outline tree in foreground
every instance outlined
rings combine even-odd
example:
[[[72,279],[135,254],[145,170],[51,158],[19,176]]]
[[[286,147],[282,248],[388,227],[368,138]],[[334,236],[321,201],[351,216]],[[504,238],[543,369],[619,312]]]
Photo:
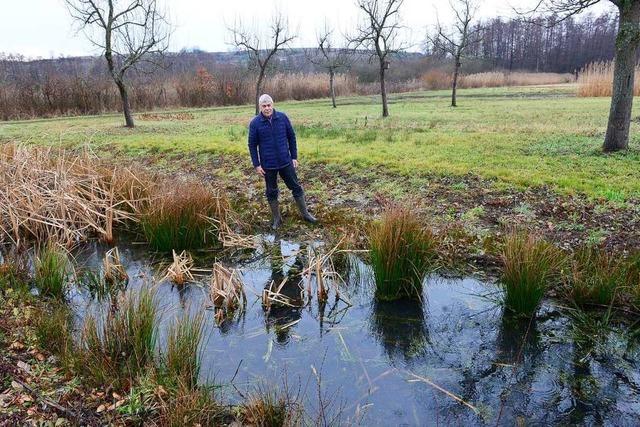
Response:
[[[140,66],[144,63],[157,66],[168,48],[170,31],[170,26],[164,14],[160,11],[156,0],[65,0],[71,15],[93,44],[102,50],[110,74],[118,88],[122,103],[126,127],[134,127],[128,92],[128,87],[125,77],[129,70]]]
[[[273,17],[267,34],[261,35],[258,29],[249,29],[237,22],[229,30],[232,34],[232,43],[237,50],[245,51],[248,56],[250,67],[257,70],[258,74],[256,83],[255,102],[255,114],[259,114],[259,105],[258,100],[261,94],[263,82],[268,68],[277,52],[285,48],[293,40],[298,36],[290,32],[288,23],[281,13],[276,13]]]
[[[354,49],[362,48],[373,52],[370,58],[377,57],[379,64],[379,74],[381,90],[383,117],[389,116],[385,83],[385,75],[390,63],[390,56],[400,51],[401,47],[397,39],[400,28],[399,9],[402,5],[404,0],[357,0],[356,4],[364,16],[363,21],[357,26],[355,35],[351,36],[349,40]]]
[[[640,43],[640,0],[607,0],[617,7],[619,15],[619,25],[616,38],[615,63],[611,104],[606,135],[603,147],[603,152],[610,152],[628,149],[630,124],[632,108],[636,59],[636,53]],[[567,19],[602,1],[603,0],[539,0],[536,6],[531,13],[555,14],[559,16],[559,20]]]
[[[455,17],[452,31],[448,31],[438,22],[435,36],[429,37],[434,51],[439,51],[446,55],[451,55],[454,61],[454,71],[452,85],[452,89],[451,106],[456,108],[457,104],[456,96],[458,79],[461,66],[461,61],[468,48],[479,41],[478,35],[480,27],[472,29],[472,22],[479,6],[477,2],[473,0],[450,0],[450,5]]]
[[[317,35],[317,47],[310,55],[310,62],[326,70],[329,75],[329,85],[333,108],[337,108],[335,97],[335,88],[334,86],[336,73],[340,70],[348,67],[350,63],[350,57],[347,49],[343,47],[335,47],[332,36],[334,31],[325,23],[324,27]]]

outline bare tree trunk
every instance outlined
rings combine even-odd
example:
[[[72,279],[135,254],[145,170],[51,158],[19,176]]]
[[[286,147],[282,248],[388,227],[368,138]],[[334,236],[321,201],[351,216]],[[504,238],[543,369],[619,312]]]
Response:
[[[620,21],[616,44],[616,52],[614,73],[611,105],[606,135],[603,147],[603,152],[612,152],[627,149],[628,145],[634,86],[636,51],[640,42],[640,2],[634,2],[629,5],[620,7]]]
[[[255,106],[255,115],[259,115],[259,98],[261,95],[262,82],[263,82],[265,72],[264,68],[261,68],[260,73],[258,79],[256,83]]]
[[[125,127],[132,128],[134,127],[134,121],[132,116],[128,94],[125,84],[121,81],[116,81],[116,85],[117,85],[122,102],[123,108],[123,112],[125,119]]]
[[[456,58],[455,65],[453,80],[452,87],[452,101],[451,106],[453,107],[457,107],[456,97],[457,89],[457,85],[459,73],[459,68],[460,70],[461,64],[459,58]]]
[[[331,67],[329,71],[330,81],[330,92],[332,100],[332,104],[333,108],[337,108],[335,97],[335,92],[334,81],[335,73],[334,71]]]
[[[381,92],[383,111],[382,116],[384,117],[388,117],[389,115],[387,100],[387,96],[385,84],[385,72],[384,63],[380,63],[380,78]]]

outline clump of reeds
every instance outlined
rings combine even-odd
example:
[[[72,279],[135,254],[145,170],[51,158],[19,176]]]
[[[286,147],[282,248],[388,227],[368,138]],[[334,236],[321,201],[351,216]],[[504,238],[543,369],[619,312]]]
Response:
[[[227,269],[221,263],[217,262],[213,266],[210,284],[210,298],[217,310],[216,317],[219,322],[233,315],[238,309],[243,310],[246,305],[246,295],[244,291],[244,285],[238,271],[234,269]]]
[[[578,81],[578,96],[585,97],[609,97],[612,95],[613,77],[615,65],[614,61],[607,61],[605,62],[596,62],[589,64],[583,68],[579,74]],[[634,96],[640,95],[640,66],[636,66],[634,89]]]
[[[565,258],[561,251],[551,244],[526,231],[514,231],[506,236],[501,255],[503,267],[500,283],[504,291],[503,301],[507,309],[518,315],[531,315],[535,313],[548,287],[559,282],[561,271]]]
[[[227,199],[220,191],[216,191],[205,186],[201,182],[189,181],[171,181],[157,186],[152,193],[149,205],[141,214],[141,225],[147,240],[154,249],[166,252],[173,250],[180,250],[201,248],[216,241],[218,232],[222,224],[226,223],[229,206]]]
[[[172,252],[173,256],[173,262],[168,268],[166,274],[162,280],[168,279],[177,285],[181,286],[187,283],[195,280],[191,271],[194,265],[193,258],[185,250],[178,255],[175,250]]]
[[[34,283],[40,294],[45,296],[60,299],[64,299],[69,271],[71,266],[68,254],[62,247],[52,242],[50,242],[38,250],[35,260],[35,270]]]
[[[140,180],[131,172],[125,169],[104,167],[95,156],[86,151],[68,152],[47,147],[30,147],[13,144],[5,144],[0,147],[0,207],[0,242],[10,242],[16,245],[30,239],[40,243],[53,239],[68,247],[92,235],[102,236],[107,240],[113,240],[113,224],[135,219],[134,211],[137,201],[128,197],[137,195],[127,193],[124,189],[140,185]]]
[[[204,316],[201,312],[192,317],[186,314],[176,319],[169,331],[166,350],[163,363],[163,372],[169,384],[173,386],[181,386],[193,391],[196,387],[201,365],[201,356],[200,347],[204,331]]]
[[[240,421],[245,425],[266,426],[279,427],[297,425],[300,421],[302,412],[296,400],[290,396],[288,392],[284,392],[271,388],[259,385],[247,398],[240,408]]]
[[[589,246],[577,250],[573,256],[567,273],[564,278],[564,286],[567,298],[579,306],[583,306],[591,304],[602,305],[608,305],[613,303],[621,292],[625,291],[630,278],[630,265],[624,257],[608,253],[601,249]]]
[[[216,402],[210,390],[206,388],[201,388],[191,389],[180,386],[159,397],[160,403],[159,425],[170,426],[204,426],[225,425],[229,422],[226,409]]]
[[[417,298],[422,297],[422,283],[426,273],[434,267],[436,258],[437,239],[431,231],[422,227],[416,217],[408,208],[400,207],[391,207],[385,212],[380,221],[374,223],[369,232],[370,250],[370,256],[376,284],[376,297],[383,300],[392,300],[404,297]]]
[[[96,385],[112,385],[122,388],[127,388],[136,377],[140,373],[154,364],[154,352],[157,334],[156,318],[158,309],[154,292],[144,287],[137,293],[129,292],[125,294],[117,310],[109,312],[104,319],[97,319],[94,315],[90,315],[86,318],[81,337],[81,357],[87,373]]]
[[[73,369],[75,361],[75,353],[74,342],[72,334],[73,330],[73,315],[68,305],[64,303],[58,303],[47,309],[42,309],[38,312],[38,316],[36,322],[36,335],[40,348],[49,351],[57,356],[67,369]]]

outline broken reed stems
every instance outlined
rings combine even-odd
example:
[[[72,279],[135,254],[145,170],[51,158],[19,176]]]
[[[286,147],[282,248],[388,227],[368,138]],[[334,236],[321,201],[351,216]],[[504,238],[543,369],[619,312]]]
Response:
[[[175,251],[175,250],[172,251],[173,257],[173,262],[169,267],[166,274],[162,280],[170,279],[174,284],[181,286],[189,282],[193,282],[195,279],[191,272],[194,265],[194,261],[190,254],[185,251],[181,252],[178,256]]]
[[[125,268],[122,263],[119,252],[116,246],[105,253],[105,256],[103,260],[103,273],[105,282],[109,285],[113,286],[128,283],[129,277]]]
[[[309,246],[307,248],[307,266],[302,272],[301,276],[306,282],[304,288],[306,289],[309,302],[312,296],[312,278],[315,278],[316,290],[316,296],[319,302],[323,303],[327,301],[329,297],[329,292],[331,288],[334,290],[336,300],[341,299],[347,304],[351,305],[350,301],[340,293],[340,285],[346,285],[342,276],[337,272],[332,258],[337,254],[345,251],[339,250],[345,238],[342,238],[335,246],[325,253],[321,253]]]
[[[244,290],[244,285],[240,277],[238,270],[225,268],[221,263],[217,262],[213,266],[210,284],[210,298],[217,310],[216,317],[219,323],[235,313],[238,309],[244,310],[247,300]]]

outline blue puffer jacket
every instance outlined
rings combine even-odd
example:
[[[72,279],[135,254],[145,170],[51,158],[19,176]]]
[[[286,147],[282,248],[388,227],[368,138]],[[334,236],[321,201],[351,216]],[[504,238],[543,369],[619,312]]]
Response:
[[[297,146],[295,134],[289,119],[285,114],[274,110],[272,114],[271,121],[261,114],[257,115],[250,123],[249,127],[248,144],[251,157],[254,168],[261,165],[263,169],[279,169],[284,167],[291,163],[292,159],[297,159]]]

